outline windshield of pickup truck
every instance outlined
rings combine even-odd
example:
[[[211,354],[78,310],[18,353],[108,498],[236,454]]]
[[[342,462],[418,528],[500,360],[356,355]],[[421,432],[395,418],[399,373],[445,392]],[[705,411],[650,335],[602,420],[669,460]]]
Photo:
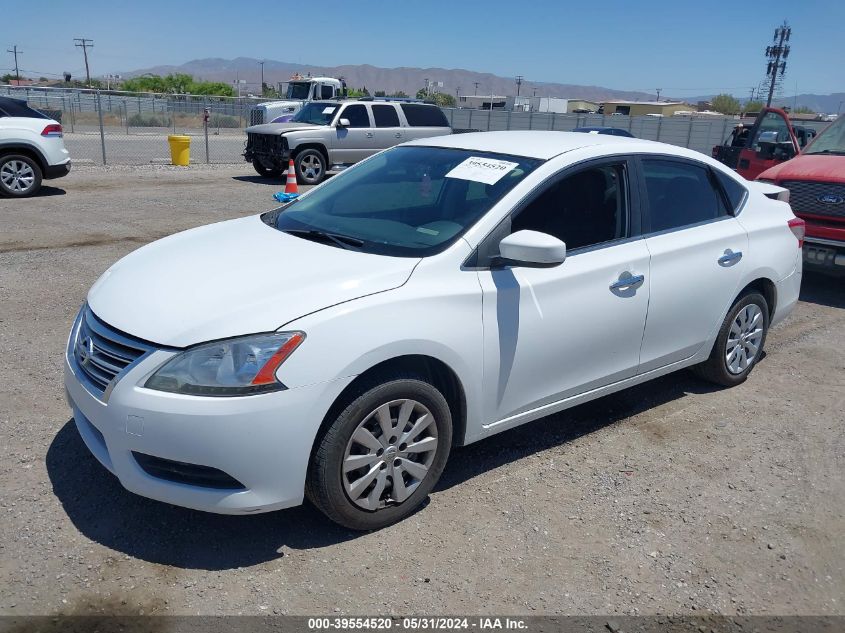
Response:
[[[827,128],[804,150],[803,154],[824,154],[845,155],[845,116],[841,116]]]
[[[304,105],[292,118],[291,121],[318,125],[328,125],[332,119],[340,104],[328,102],[313,102]]]
[[[310,95],[311,84],[307,82],[289,82],[286,95],[286,99],[303,100],[309,99]]]
[[[536,159],[460,149],[413,146],[394,148],[377,155],[330,179],[317,189],[288,205],[263,216],[264,221],[279,230],[301,238],[368,253],[408,257],[428,256],[442,251],[455,241],[509,191],[544,161]]]

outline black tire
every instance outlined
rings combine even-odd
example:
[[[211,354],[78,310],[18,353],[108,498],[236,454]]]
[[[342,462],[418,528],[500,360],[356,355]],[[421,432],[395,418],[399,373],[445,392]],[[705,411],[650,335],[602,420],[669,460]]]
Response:
[[[327,168],[327,161],[323,153],[315,149],[306,149],[299,152],[295,157],[294,162],[298,185],[317,185],[325,179]]]
[[[769,306],[764,296],[753,291],[739,297],[728,312],[723,322],[718,335],[708,359],[693,368],[696,374],[708,381],[725,386],[730,387],[740,384],[745,381],[762,356],[769,325]],[[727,345],[732,326],[746,307],[755,304],[762,314],[762,334],[757,351],[753,358],[741,372],[735,373],[729,370],[726,355]]]
[[[364,531],[379,529],[401,520],[413,513],[425,500],[441,476],[450,452],[452,437],[452,420],[448,403],[440,391],[420,377],[402,372],[396,372],[362,388],[361,393],[348,404],[317,439],[306,483],[306,497],[331,520],[349,529]],[[361,422],[367,419],[371,413],[386,403],[403,399],[414,400],[426,407],[434,418],[437,434],[437,447],[427,473],[410,496],[401,503],[390,502],[384,507],[374,510],[366,510],[353,503],[344,487],[342,468],[347,445]]]
[[[267,178],[272,177],[277,178],[281,176],[284,170],[278,169],[271,169],[267,168],[259,161],[255,159],[252,164],[257,173],[261,176]]]
[[[10,197],[22,198],[33,195],[40,189],[42,182],[42,171],[40,165],[33,159],[25,155],[7,154],[0,157],[0,194]],[[22,181],[15,178],[13,175],[21,172],[17,169],[23,165],[26,172],[27,179],[32,178],[22,190],[18,188]]]

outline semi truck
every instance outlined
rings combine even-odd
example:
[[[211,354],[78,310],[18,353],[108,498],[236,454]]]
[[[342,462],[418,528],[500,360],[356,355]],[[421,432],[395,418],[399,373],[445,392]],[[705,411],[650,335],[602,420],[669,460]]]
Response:
[[[328,77],[303,77],[295,74],[286,84],[285,95],[284,99],[265,102],[253,106],[249,112],[250,125],[257,125],[267,123],[277,123],[290,121],[306,102],[339,98],[346,95],[346,85],[344,80]]]

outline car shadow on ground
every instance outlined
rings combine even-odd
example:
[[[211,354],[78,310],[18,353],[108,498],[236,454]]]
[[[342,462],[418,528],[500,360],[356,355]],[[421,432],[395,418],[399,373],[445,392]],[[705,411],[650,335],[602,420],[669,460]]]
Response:
[[[28,198],[36,198],[57,196],[66,195],[66,191],[64,189],[52,186],[42,185],[36,192],[28,196]],[[0,195],[0,200],[9,199]]]
[[[123,489],[116,478],[105,470],[87,450],[71,419],[58,431],[47,452],[46,467],[54,492],[74,526],[86,537],[111,549],[145,561],[190,569],[222,570],[259,564],[283,556],[286,549],[305,550],[324,547],[356,538],[359,534],[334,525],[308,504],[288,510],[251,516],[216,515],[182,508],[140,497]],[[706,393],[716,389],[685,372],[680,372],[543,419],[456,451],[456,459],[451,459],[434,493],[459,485],[489,470],[570,441],[648,409],[692,393]]]
[[[264,177],[256,175],[254,176],[233,176],[232,179],[237,181],[271,186],[284,188],[286,181],[285,174],[279,177]]]
[[[804,271],[801,284],[800,299],[802,301],[835,308],[845,308],[845,276],[832,276],[808,271]]]

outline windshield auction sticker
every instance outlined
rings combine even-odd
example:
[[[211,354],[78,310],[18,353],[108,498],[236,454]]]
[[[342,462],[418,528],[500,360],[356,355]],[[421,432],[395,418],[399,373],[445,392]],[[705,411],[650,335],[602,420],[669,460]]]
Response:
[[[445,175],[448,178],[453,178],[481,182],[487,184],[494,184],[511,171],[518,166],[519,163],[489,158],[475,157],[469,157],[458,165]]]

